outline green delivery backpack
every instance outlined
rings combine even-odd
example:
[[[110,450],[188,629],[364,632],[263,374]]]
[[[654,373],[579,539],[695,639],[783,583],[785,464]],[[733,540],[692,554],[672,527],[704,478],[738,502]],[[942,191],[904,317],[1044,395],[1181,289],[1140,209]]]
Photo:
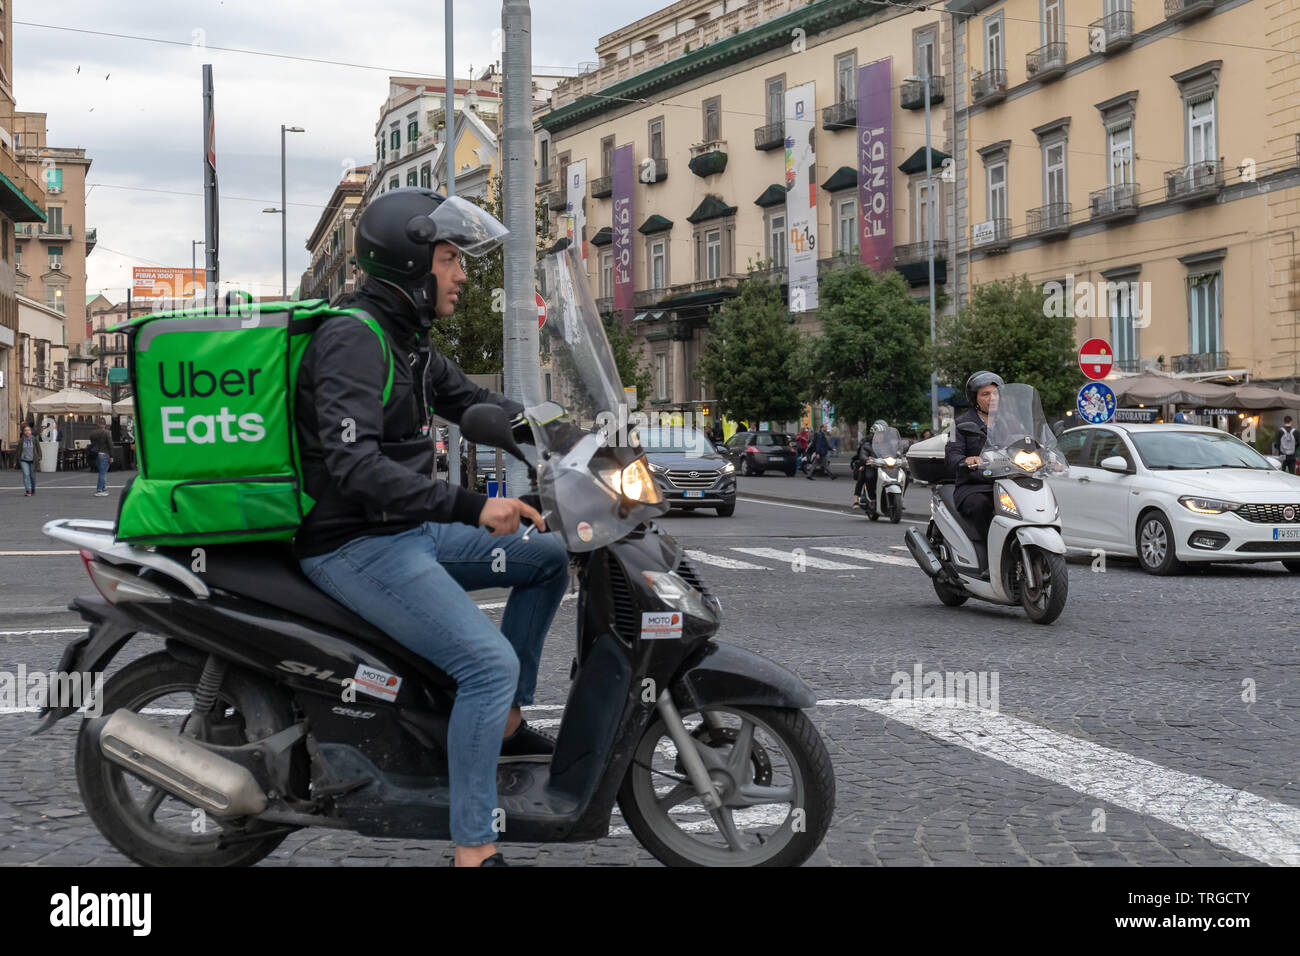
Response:
[[[296,437],[294,401],[299,365],[313,334],[324,321],[364,321],[374,332],[390,366],[381,401],[388,402],[393,382],[393,358],[377,321],[360,310],[333,309],[323,300],[232,305],[150,314],[120,324],[110,331],[129,333],[129,375],[134,394],[138,474],[123,491],[118,515],[116,539],[140,545],[180,545],[291,539],[314,502],[303,487]]]

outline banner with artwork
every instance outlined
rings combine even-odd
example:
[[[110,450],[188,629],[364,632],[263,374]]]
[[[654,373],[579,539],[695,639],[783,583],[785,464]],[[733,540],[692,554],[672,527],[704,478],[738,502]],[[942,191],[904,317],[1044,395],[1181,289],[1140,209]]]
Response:
[[[630,143],[613,149],[612,169],[613,298],[615,311],[621,311],[621,320],[624,328],[631,322],[634,304],[634,267],[633,234],[635,171],[634,146]]]
[[[892,221],[893,204],[892,186],[893,180],[891,110],[892,87],[891,83],[892,57],[860,67],[858,72],[857,98],[859,220],[859,243],[860,261],[880,273],[894,268],[894,251]]]
[[[815,157],[812,145],[812,136],[816,120],[815,97],[815,83],[811,82],[786,91],[785,98],[786,210],[787,214],[789,311],[795,313],[816,309],[818,305],[817,240],[817,203],[815,177]]]

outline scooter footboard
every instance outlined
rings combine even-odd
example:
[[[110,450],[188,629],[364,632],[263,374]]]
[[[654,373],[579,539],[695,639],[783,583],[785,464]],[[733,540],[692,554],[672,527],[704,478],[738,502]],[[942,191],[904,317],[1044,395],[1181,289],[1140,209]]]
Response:
[[[788,670],[757,654],[742,648],[722,642],[711,642],[701,649],[701,653],[679,673],[672,688],[674,700],[681,709],[697,708],[702,704],[728,704],[800,709],[811,707],[816,703],[816,696],[804,681]]]

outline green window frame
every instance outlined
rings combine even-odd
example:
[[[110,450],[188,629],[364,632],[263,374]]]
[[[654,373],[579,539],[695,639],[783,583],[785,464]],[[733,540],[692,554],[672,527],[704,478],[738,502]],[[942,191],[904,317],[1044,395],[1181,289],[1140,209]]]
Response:
[[[417,140],[419,136],[418,129],[418,120],[413,120],[408,122],[407,131],[407,136],[408,142],[413,142]]]
[[[401,142],[401,134],[399,129],[395,128],[391,130],[390,139],[390,147],[396,152],[400,150]]]
[[[417,174],[415,170],[409,170],[406,175],[406,186],[416,186],[417,180]]]
[[[398,178],[394,177],[389,182],[389,189],[395,189],[400,187],[400,183]]]
[[[63,170],[55,167],[47,167],[45,170],[45,180],[47,189],[57,189],[61,190],[63,187]]]
[[[419,169],[419,185],[424,188],[428,189],[432,188],[431,175],[431,169],[429,165],[425,164]]]

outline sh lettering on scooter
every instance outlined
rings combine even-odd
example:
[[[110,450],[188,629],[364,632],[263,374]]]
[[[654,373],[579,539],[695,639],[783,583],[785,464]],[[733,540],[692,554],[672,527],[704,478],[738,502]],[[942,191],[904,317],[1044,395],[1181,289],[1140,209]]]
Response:
[[[151,931],[151,893],[82,893],[77,885],[73,885],[68,893],[56,893],[51,898],[50,926],[68,928],[130,927],[134,936],[148,936]]]
[[[911,673],[896,670],[891,676],[891,683],[895,686],[890,696],[893,700],[933,701],[954,706],[963,705],[975,707],[997,713],[999,709],[999,672],[952,672],[928,671],[923,673],[923,664],[917,661]]]

